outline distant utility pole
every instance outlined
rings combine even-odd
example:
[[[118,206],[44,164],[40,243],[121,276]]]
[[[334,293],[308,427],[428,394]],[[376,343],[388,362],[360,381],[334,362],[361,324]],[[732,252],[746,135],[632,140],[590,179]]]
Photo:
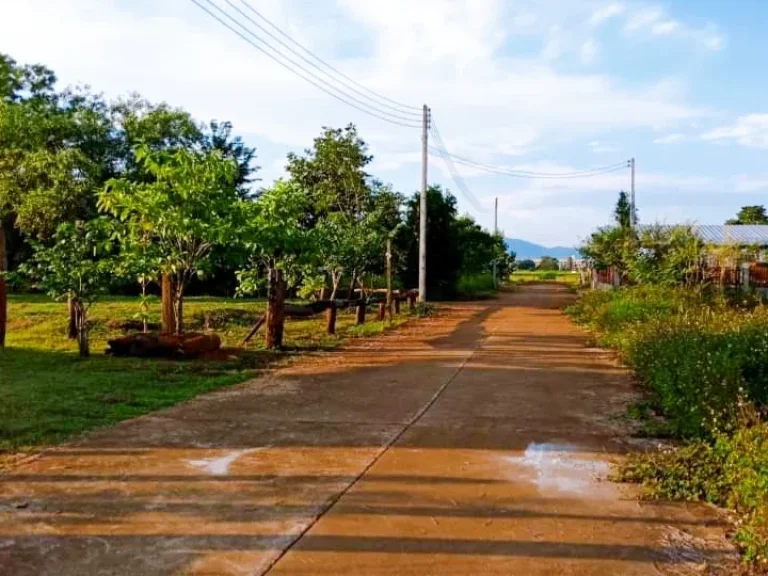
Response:
[[[634,157],[630,159],[631,177],[630,205],[631,210],[630,217],[630,222],[633,229],[637,224],[636,212],[635,197],[635,159]]]
[[[422,140],[422,174],[419,218],[419,275],[418,298],[419,302],[425,302],[427,297],[426,292],[427,256],[427,190],[428,168],[428,142],[429,108],[425,103],[423,109]]]
[[[494,207],[494,235],[498,235],[498,197],[496,197]],[[497,270],[497,260],[498,259],[494,258],[493,263],[493,276],[494,286],[497,287],[498,285]]]

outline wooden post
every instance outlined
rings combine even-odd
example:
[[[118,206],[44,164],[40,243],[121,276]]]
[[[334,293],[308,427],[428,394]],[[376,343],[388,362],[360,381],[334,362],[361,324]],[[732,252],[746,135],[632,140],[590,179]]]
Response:
[[[284,282],[282,270],[270,269],[269,271],[268,292],[266,340],[265,344],[268,349],[278,349],[282,347],[283,342],[284,320],[286,287]]]
[[[327,320],[327,335],[334,335],[336,332],[336,322],[337,312],[335,302],[331,302],[326,312]]]
[[[366,311],[367,302],[363,297],[356,303],[356,325],[362,325],[365,323]]]
[[[168,334],[174,333],[176,328],[176,322],[173,295],[173,283],[170,274],[163,272],[161,282],[161,305],[162,309],[161,332]]]
[[[416,301],[416,297],[414,293],[410,292],[408,295],[408,301],[409,311],[414,311],[415,309]]]
[[[393,310],[392,278],[392,238],[387,238],[386,263],[387,286],[386,303],[386,309],[390,323],[392,322]]]
[[[393,304],[394,302],[394,313],[397,315],[401,314],[400,313],[400,297],[398,293],[398,297],[394,298]]]
[[[5,346],[6,329],[7,319],[7,292],[6,281],[2,273],[7,271],[6,241],[5,230],[0,217],[0,348]]]
[[[382,302],[380,302],[378,306],[378,320],[380,321],[384,321],[386,317],[387,307],[386,303]],[[390,321],[391,319],[391,313],[390,315]]]

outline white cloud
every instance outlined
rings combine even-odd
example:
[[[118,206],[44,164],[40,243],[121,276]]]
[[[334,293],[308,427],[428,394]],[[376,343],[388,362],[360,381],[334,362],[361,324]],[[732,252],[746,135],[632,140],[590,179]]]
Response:
[[[618,148],[615,146],[604,142],[598,141],[592,141],[587,144],[593,153],[610,153],[617,152]]]
[[[679,133],[672,133],[665,136],[654,139],[653,142],[655,144],[669,144],[678,143],[684,140],[684,135]]]
[[[751,176],[742,174],[733,178],[734,189],[738,192],[745,192],[747,193],[768,190],[768,176]]]
[[[590,38],[583,43],[580,50],[580,59],[583,64],[587,65],[593,63],[599,51],[599,45],[596,40]]]
[[[673,37],[688,40],[710,51],[720,51],[725,45],[725,38],[713,24],[700,28],[687,25],[675,19],[668,17],[664,10],[658,7],[640,7],[628,12],[623,29],[624,33],[630,36],[646,34],[653,36]]]
[[[736,143],[746,147],[763,148],[768,148],[768,114],[751,114],[738,117],[734,123],[730,125],[717,128],[701,135],[703,140],[721,143]]]
[[[588,21],[589,26],[597,27],[625,12],[626,8],[623,4],[615,3],[611,3],[600,7],[593,12]]]

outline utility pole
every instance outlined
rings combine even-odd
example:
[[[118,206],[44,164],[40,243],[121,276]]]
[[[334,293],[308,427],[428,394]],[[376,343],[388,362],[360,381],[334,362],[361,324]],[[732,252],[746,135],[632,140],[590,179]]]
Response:
[[[498,235],[498,197],[496,197],[494,207],[494,236]],[[497,268],[497,260],[498,259],[494,258],[493,263],[493,277],[494,287],[498,287]]]
[[[425,103],[423,109],[422,142],[422,171],[419,220],[419,275],[418,298],[419,302],[426,302],[426,291],[427,257],[427,197],[428,161],[428,141],[429,109]]]
[[[635,196],[635,159],[634,157],[630,159],[631,177],[630,205],[631,210],[630,219],[631,227],[634,228],[637,223],[636,215]]]

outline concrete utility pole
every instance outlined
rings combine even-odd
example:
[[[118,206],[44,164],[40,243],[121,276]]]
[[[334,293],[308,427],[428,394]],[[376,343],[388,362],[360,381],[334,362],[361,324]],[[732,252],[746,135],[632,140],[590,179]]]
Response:
[[[418,296],[419,302],[426,302],[426,291],[427,257],[427,197],[428,161],[428,141],[429,109],[425,103],[423,109],[422,142],[422,174],[419,218],[419,277]]]
[[[637,223],[636,215],[635,194],[635,159],[634,157],[630,159],[631,177],[630,205],[631,210],[630,219],[631,226],[634,228]]]
[[[498,235],[498,197],[496,197],[494,207],[494,235]],[[498,259],[494,258],[493,263],[493,276],[494,286],[497,287],[498,285],[497,270],[497,260]]]

